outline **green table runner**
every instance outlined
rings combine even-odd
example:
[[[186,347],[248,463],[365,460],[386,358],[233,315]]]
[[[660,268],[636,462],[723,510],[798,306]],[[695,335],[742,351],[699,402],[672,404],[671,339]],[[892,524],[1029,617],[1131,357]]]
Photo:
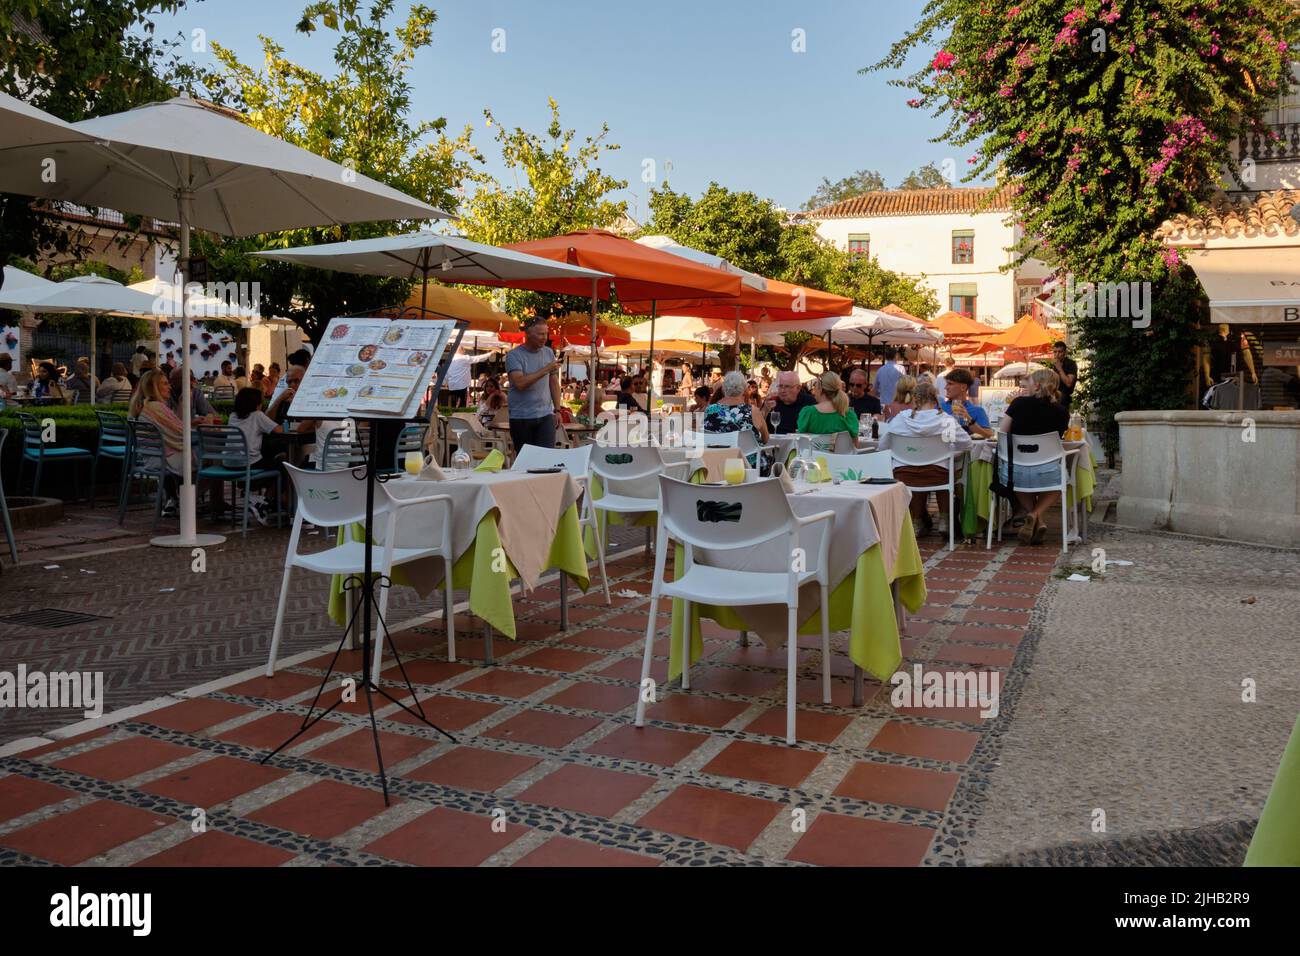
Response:
[[[473,544],[454,561],[452,569],[453,588],[469,590],[469,611],[509,638],[515,638],[516,632],[510,586],[518,574],[506,555],[504,571],[492,570],[493,556],[501,546],[496,511],[490,511],[479,521]],[[588,568],[579,527],[577,503],[568,508],[560,520],[548,554],[548,567],[565,571],[585,592],[589,586]],[[328,612],[332,621],[340,626],[346,625],[346,602],[342,588],[343,576],[332,577]],[[395,585],[409,585],[410,581],[400,566],[394,569],[392,580]],[[359,524],[352,527],[353,540],[362,540],[363,530]],[[342,542],[343,528],[338,538]]]

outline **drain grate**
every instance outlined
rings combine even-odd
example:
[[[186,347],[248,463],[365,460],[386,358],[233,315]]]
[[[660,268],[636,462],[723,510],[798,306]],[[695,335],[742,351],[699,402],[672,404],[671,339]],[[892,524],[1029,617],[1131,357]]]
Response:
[[[0,617],[0,622],[14,625],[55,629],[109,618],[102,616],[51,608],[47,608]]]

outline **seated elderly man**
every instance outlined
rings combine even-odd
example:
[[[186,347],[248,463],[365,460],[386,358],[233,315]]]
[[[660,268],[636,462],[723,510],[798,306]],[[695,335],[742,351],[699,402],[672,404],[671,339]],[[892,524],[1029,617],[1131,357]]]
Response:
[[[761,417],[766,424],[774,410],[778,416],[778,422],[772,430],[775,434],[792,434],[798,431],[799,412],[805,407],[816,403],[812,396],[801,387],[797,373],[793,371],[782,371],[777,376],[772,389],[762,407]]]

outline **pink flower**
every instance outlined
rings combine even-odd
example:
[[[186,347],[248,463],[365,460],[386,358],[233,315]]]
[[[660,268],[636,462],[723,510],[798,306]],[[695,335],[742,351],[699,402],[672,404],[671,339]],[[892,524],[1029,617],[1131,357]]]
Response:
[[[1012,6],[1007,12],[1006,17],[1009,19],[1013,18],[1019,15],[1021,8],[1018,6]]]
[[[1166,267],[1171,271],[1177,270],[1182,264],[1180,255],[1177,248],[1167,247],[1162,251],[1162,259]]]
[[[1017,135],[1017,141],[1022,144],[1026,142],[1029,138],[1029,133],[1024,130],[1020,130]]]
[[[941,49],[935,56],[932,62],[932,67],[937,70],[944,70],[948,69],[956,62],[956,58],[955,54]]]
[[[1064,17],[1064,23],[1071,26],[1086,19],[1086,12],[1081,8],[1076,8]]]
[[[1286,52],[1288,49],[1288,45],[1287,41],[1279,41],[1278,46],[1279,52]]]
[[[1073,45],[1077,43],[1078,30],[1073,27],[1066,26],[1055,37],[1055,45],[1058,47],[1065,45]]]
[[[907,105],[912,108],[919,108],[922,104],[922,100],[915,98],[911,98],[906,101]]]
[[[999,96],[1006,98],[1011,97],[1014,91],[1012,87],[1006,86],[1000,88],[998,92]]]

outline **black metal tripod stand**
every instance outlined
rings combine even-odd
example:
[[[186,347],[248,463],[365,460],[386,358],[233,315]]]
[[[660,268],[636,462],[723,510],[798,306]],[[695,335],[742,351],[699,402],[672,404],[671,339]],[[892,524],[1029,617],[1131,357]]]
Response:
[[[376,485],[389,479],[391,475],[380,473],[378,466],[378,422],[391,419],[370,419],[366,464],[353,470],[353,477],[366,482],[365,553],[363,576],[349,575],[343,582],[343,590],[360,592],[333,658],[299,730],[262,759],[263,765],[341,704],[343,695],[318,714],[316,708],[330,681],[345,643],[360,617],[362,640],[362,689],[366,697],[379,772],[386,806],[390,804],[387,777],[384,766],[372,696],[378,693],[454,743],[455,738],[427,718],[407,675],[398,649],[391,639],[378,606],[377,589],[391,587],[390,578],[373,573],[372,531]],[[396,661],[414,708],[397,699],[376,683],[371,671],[372,631],[372,612]]]

